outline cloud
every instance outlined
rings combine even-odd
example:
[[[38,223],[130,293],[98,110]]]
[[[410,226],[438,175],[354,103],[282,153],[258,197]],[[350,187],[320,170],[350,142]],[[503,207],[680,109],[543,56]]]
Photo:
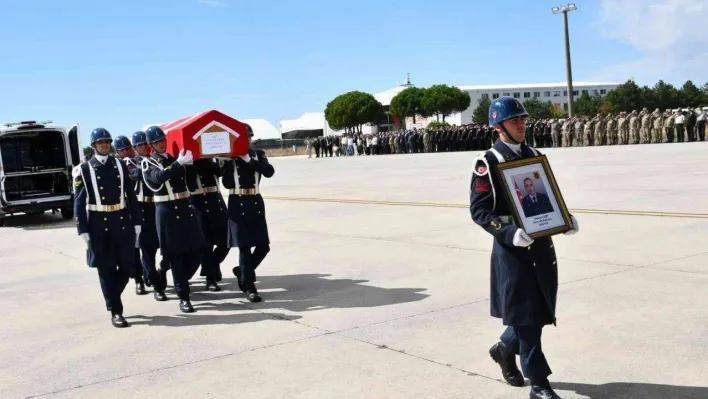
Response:
[[[206,5],[217,7],[229,7],[229,5],[226,1],[216,0],[198,0],[199,3]]]
[[[660,79],[682,83],[688,79],[703,79],[708,68],[708,36],[705,30],[705,17],[708,12],[708,0],[600,0],[601,13],[600,30],[605,37],[627,45],[638,51],[641,55],[639,59],[608,66],[597,73],[598,78],[619,80],[633,77],[638,82],[651,84]]]

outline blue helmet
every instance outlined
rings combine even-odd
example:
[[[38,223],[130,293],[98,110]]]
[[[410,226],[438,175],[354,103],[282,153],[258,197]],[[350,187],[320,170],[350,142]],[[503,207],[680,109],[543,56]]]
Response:
[[[136,131],[132,136],[132,145],[135,147],[147,143],[147,137],[145,132],[141,131]]]
[[[126,136],[121,135],[116,137],[114,144],[115,149],[118,151],[128,148],[132,148],[132,145],[130,141]]]
[[[90,138],[91,142],[91,145],[95,144],[97,141],[106,140],[112,141],[112,138],[110,133],[104,128],[97,128],[92,131]]]
[[[150,144],[160,141],[165,139],[166,136],[163,130],[158,126],[151,126],[146,130],[146,134],[147,142]]]
[[[254,136],[253,130],[252,129],[250,125],[248,124],[246,124],[248,135],[252,137],[253,136]]]
[[[504,96],[492,101],[489,108],[489,125],[492,126],[500,123],[506,120],[521,116],[528,116],[528,114],[522,103],[517,99],[508,96]]]

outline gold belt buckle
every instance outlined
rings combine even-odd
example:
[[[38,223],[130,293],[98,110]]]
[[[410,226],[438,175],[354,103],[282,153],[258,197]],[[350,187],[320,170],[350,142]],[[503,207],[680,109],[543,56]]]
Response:
[[[254,189],[240,189],[240,194],[243,195],[254,195],[256,194],[256,190]]]
[[[187,198],[189,197],[189,193],[187,192],[183,192],[179,193],[175,193],[174,196],[175,200]]]
[[[208,186],[210,187],[203,187],[204,193],[214,193],[219,192],[219,188],[216,186]]]

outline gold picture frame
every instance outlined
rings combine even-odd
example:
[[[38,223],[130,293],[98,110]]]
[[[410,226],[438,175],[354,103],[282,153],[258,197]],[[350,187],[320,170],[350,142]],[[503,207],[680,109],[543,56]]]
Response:
[[[496,171],[498,179],[502,184],[503,190],[513,215],[515,223],[534,239],[556,235],[573,229],[572,220],[546,155],[535,157],[506,162],[496,165]]]

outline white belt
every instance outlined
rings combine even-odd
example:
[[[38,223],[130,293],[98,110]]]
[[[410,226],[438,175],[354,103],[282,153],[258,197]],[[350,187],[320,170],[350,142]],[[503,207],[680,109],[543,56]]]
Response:
[[[157,195],[153,196],[154,202],[165,202],[177,200],[187,198],[189,198],[189,193],[185,191],[186,192],[175,193],[172,195]]]

